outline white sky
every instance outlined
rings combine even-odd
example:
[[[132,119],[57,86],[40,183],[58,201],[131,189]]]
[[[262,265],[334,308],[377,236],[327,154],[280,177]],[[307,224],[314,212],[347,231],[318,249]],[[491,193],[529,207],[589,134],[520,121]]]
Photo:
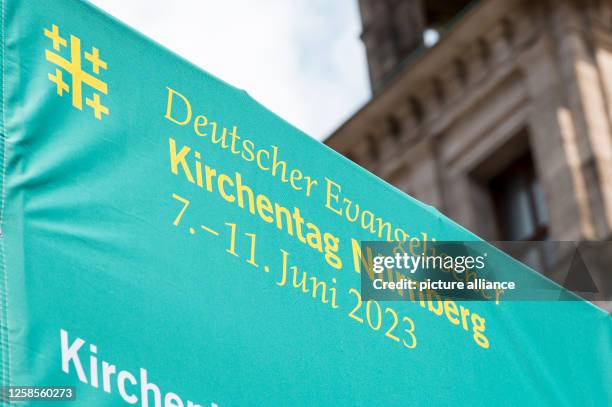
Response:
[[[365,53],[359,38],[361,28],[356,0],[105,0],[89,0],[94,4],[223,80],[245,90],[271,110],[315,138],[324,139],[369,98],[369,91]]]

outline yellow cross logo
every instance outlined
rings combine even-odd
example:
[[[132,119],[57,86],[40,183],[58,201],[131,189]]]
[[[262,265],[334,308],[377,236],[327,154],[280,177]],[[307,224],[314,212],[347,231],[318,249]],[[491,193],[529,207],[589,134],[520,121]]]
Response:
[[[48,79],[56,85],[57,94],[61,97],[65,93],[71,93],[72,105],[81,111],[83,107],[83,85],[86,85],[86,91],[91,91],[91,97],[85,97],[85,104],[92,108],[94,116],[100,121],[104,115],[109,115],[109,108],[101,103],[101,94],[108,95],[108,84],[98,77],[101,69],[106,71],[107,67],[106,61],[102,60],[98,48],[92,47],[91,52],[86,52],[82,55],[80,38],[70,34],[70,43],[60,35],[59,27],[53,23],[51,29],[43,29],[44,36],[51,40],[53,50],[45,49],[45,58],[56,66],[55,73],[48,73]],[[82,56],[91,64],[91,72],[87,72],[82,65]],[[68,47],[69,59],[62,56],[62,47]],[[64,78],[64,73],[70,74],[70,84]]]

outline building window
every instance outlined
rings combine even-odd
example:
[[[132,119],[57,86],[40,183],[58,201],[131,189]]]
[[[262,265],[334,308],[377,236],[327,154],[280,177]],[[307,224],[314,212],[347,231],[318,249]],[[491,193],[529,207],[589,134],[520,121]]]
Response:
[[[498,221],[498,225],[502,239],[510,241],[540,241],[548,239],[548,216],[541,185],[536,176],[531,155],[528,154],[515,161],[502,172],[491,180],[489,186],[492,193]]]
[[[387,124],[389,132],[389,133],[394,140],[396,140],[400,139],[402,130],[400,122],[393,116],[389,116],[387,119]]]
[[[491,180],[489,186],[493,197],[501,239],[505,241],[518,242],[538,241],[543,242],[549,239],[548,215],[546,209],[542,187],[535,173],[533,162],[530,153],[515,161],[501,173]],[[547,242],[535,244],[518,244],[514,243],[506,244],[506,251],[518,260],[545,275],[550,275],[555,263],[554,246]]]
[[[423,121],[425,117],[425,112],[423,107],[420,101],[417,97],[411,95],[408,99],[408,104],[410,108],[412,114],[417,124],[421,124]]]

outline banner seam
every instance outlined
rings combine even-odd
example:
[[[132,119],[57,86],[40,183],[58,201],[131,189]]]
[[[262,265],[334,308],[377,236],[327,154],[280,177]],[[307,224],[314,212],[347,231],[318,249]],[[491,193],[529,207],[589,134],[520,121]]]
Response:
[[[5,252],[4,220],[5,195],[7,152],[7,147],[5,117],[6,84],[5,77],[6,64],[5,41],[5,0],[1,0],[1,14],[2,21],[1,34],[1,59],[2,101],[0,117],[1,125],[2,153],[1,193],[0,214],[0,252],[1,262],[0,267],[2,274],[0,282],[0,289],[2,302],[0,313],[0,337],[1,359],[2,369],[0,373],[0,382],[3,386],[10,385],[10,365],[9,352],[8,329],[8,313],[7,309],[8,301],[8,285],[6,269]],[[11,405],[10,401],[3,401],[7,405]]]

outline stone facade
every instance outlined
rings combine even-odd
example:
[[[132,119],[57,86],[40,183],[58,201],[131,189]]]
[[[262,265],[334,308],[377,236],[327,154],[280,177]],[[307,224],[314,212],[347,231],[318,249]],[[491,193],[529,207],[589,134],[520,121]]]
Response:
[[[559,241],[608,240],[612,239],[612,0],[486,0],[475,2],[446,2],[461,13],[432,22],[427,19],[441,2],[421,0],[359,0],[365,30],[362,37],[366,46],[374,97],[324,142],[332,148],[418,199],[434,206],[446,215],[486,239],[505,240],[509,236],[503,232],[491,185],[493,180],[522,157],[529,155],[546,210],[545,238]],[[612,270],[600,271],[593,277],[600,291],[592,300],[610,299]],[[425,48],[419,35],[427,26],[440,29],[440,39],[433,47]],[[406,21],[414,26],[390,30],[399,21]]]

